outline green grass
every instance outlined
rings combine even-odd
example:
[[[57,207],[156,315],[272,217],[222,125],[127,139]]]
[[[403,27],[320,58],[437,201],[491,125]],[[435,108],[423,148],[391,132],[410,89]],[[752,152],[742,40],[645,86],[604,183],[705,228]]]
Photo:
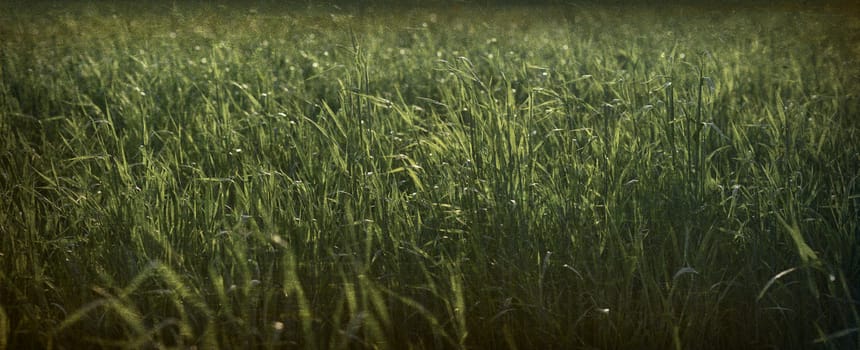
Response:
[[[461,6],[402,9],[395,12],[316,6],[242,8],[234,6],[40,4],[0,6],[0,242],[0,348],[633,348],[810,348],[833,349],[860,348],[860,160],[858,16],[828,8],[705,10],[690,7],[660,8],[578,6],[489,8]]]

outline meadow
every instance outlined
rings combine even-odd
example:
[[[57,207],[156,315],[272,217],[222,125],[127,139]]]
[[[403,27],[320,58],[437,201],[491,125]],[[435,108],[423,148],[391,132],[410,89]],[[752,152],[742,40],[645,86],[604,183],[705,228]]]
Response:
[[[6,2],[0,8],[0,349],[160,348],[499,349],[860,349],[860,16],[838,7],[783,7],[606,6],[571,3],[543,6],[434,5],[396,8],[319,5],[172,3]]]

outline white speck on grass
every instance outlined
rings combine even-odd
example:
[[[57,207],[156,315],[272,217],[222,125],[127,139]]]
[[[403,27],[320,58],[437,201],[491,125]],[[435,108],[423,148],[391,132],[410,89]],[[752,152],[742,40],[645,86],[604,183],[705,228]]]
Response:
[[[281,236],[277,235],[273,235],[272,238],[272,242],[274,242],[276,244],[280,244],[284,243],[284,242]]]

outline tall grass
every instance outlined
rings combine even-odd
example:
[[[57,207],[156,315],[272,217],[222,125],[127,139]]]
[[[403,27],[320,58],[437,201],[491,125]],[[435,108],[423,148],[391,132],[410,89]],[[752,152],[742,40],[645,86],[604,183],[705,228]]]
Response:
[[[198,4],[195,8],[161,4],[113,6],[43,4],[24,9],[4,5],[0,26],[0,177],[0,348],[161,347],[282,348],[845,348],[860,347],[858,306],[860,270],[858,106],[857,17],[825,11],[773,13],[629,9],[574,6],[551,8],[432,8],[395,13],[318,6],[243,8]]]

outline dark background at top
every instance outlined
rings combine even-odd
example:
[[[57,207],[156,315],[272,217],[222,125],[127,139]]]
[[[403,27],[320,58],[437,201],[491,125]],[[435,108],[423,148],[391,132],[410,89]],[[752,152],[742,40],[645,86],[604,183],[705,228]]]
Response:
[[[276,5],[280,4],[319,5],[325,4],[350,7],[367,6],[371,7],[382,6],[426,7],[449,6],[506,6],[515,5],[519,6],[536,5],[614,5],[637,6],[671,6],[676,5],[710,7],[781,7],[786,6],[795,8],[810,7],[849,7],[860,8],[860,0],[723,0],[332,0],[324,1],[302,0],[258,0],[257,3]],[[223,0],[219,2],[247,3],[249,1],[238,1]],[[205,1],[197,0],[201,2],[213,2]]]
[[[256,5],[279,6],[309,6],[318,7],[330,5],[341,7],[447,7],[500,6],[561,5],[597,5],[626,6],[689,6],[715,8],[722,7],[738,8],[751,7],[787,7],[791,8],[818,7],[826,7],[856,10],[860,11],[860,0],[327,0],[323,1],[303,0],[195,0],[188,1],[176,0],[155,0],[142,2],[155,3],[172,3],[186,5],[200,4],[204,5],[223,4],[252,6]],[[16,6],[24,6],[49,3],[58,4],[73,2],[84,3],[114,5],[126,3],[141,3],[141,1],[123,0],[68,0],[64,1],[54,0],[10,0],[2,2]]]

